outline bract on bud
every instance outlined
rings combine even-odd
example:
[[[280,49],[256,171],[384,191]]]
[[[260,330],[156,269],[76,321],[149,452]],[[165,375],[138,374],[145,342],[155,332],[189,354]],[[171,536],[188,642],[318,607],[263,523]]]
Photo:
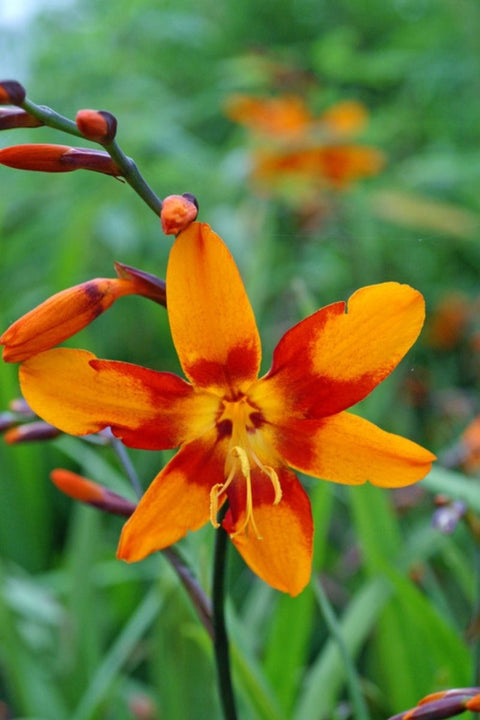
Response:
[[[2,108],[0,111],[0,130],[42,126],[44,123],[29,113],[19,108]]]
[[[120,169],[108,154],[102,151],[51,144],[24,144],[5,148],[0,150],[0,164],[17,169],[57,173],[58,172],[69,172],[80,169],[90,170],[115,176],[121,175]]]
[[[53,347],[78,332],[106,310],[121,296],[138,293],[135,280],[99,278],[78,285],[55,294],[11,325],[0,338],[0,345],[4,345],[3,358],[5,362],[20,362],[38,353]]]
[[[25,99],[26,93],[25,89],[19,82],[12,80],[0,81],[0,104],[6,104],[21,105]]]
[[[114,266],[119,278],[132,281],[135,285],[135,293],[148,298],[166,307],[166,282],[154,275],[138,269],[115,261]]]
[[[21,425],[19,425],[8,430],[4,435],[4,439],[7,444],[16,444],[25,442],[40,441],[57,438],[62,433],[59,429],[48,423],[43,421],[37,421]]]
[[[198,214],[198,203],[195,197],[189,193],[185,193],[182,195],[171,195],[166,197],[162,202],[161,219],[163,232],[167,235],[173,234],[177,235],[188,227],[196,218]]]
[[[117,120],[114,115],[107,111],[99,111],[88,109],[79,110],[76,116],[76,123],[79,130],[87,139],[104,144],[111,143],[115,138],[117,126]]]
[[[61,468],[57,468],[50,473],[50,477],[52,481],[60,491],[72,498],[96,507],[107,512],[127,517],[131,515],[135,509],[136,505],[123,497],[92,481],[74,472]]]

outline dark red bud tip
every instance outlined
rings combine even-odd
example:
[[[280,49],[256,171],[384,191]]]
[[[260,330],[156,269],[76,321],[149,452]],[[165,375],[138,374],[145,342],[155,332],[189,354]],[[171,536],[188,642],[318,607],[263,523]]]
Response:
[[[115,116],[107,111],[99,111],[88,109],[79,110],[76,116],[76,124],[81,133],[89,140],[103,144],[109,144],[114,140],[117,128],[117,120]]]
[[[188,193],[181,195],[171,195],[165,198],[162,203],[161,217],[162,229],[166,235],[172,234],[177,235],[188,227],[196,218],[198,214],[198,203],[195,197]]]
[[[19,82],[12,80],[0,81],[0,104],[6,104],[21,105],[25,99],[26,95],[26,90]]]

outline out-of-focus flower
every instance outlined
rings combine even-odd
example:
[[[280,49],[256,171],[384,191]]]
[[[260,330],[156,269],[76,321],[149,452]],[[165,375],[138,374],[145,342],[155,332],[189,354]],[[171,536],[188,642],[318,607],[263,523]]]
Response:
[[[467,507],[465,503],[461,501],[452,501],[451,499],[442,497],[435,500],[438,506],[438,507],[433,516],[432,521],[432,525],[442,533],[447,534],[453,533],[461,519],[464,517],[467,511]]]
[[[8,328],[0,338],[0,344],[4,345],[3,358],[6,362],[18,362],[58,344],[80,331],[106,310],[120,297],[133,294],[142,295],[164,305],[165,301],[165,283],[154,276],[116,262],[116,268],[119,278],[100,278],[89,281],[57,293],[19,319]]]
[[[88,109],[78,111],[75,121],[78,128],[87,139],[104,144],[111,143],[115,138],[117,127],[117,120],[113,114],[107,111],[99,111]]]
[[[296,150],[277,150],[273,149],[259,150],[255,153],[253,174],[253,178],[261,184],[275,186],[287,180],[298,179],[311,182],[323,186],[328,186],[336,190],[343,190],[360,178],[376,175],[384,164],[383,154],[374,148],[352,145],[333,145],[329,146]]]
[[[466,296],[456,291],[445,296],[436,306],[430,316],[426,331],[426,341],[433,348],[444,351],[449,351],[454,349],[463,339],[470,320],[471,305]]]
[[[0,149],[0,164],[13,168],[25,170],[56,173],[63,172],[69,172],[82,169],[98,172],[118,177],[123,173],[107,152],[98,150],[51,144],[23,144]]]
[[[296,596],[310,579],[313,528],[309,499],[291,468],[335,482],[358,485],[367,481],[386,488],[412,484],[426,475],[435,456],[409,440],[383,431],[362,418],[344,411],[370,393],[397,365],[418,336],[424,321],[424,300],[413,288],[393,282],[361,288],[349,300],[324,307],[289,330],[276,347],[270,372],[258,379],[262,348],[252,309],[235,264],[224,243],[207,225],[195,222],[178,236],[170,254],[167,273],[167,300],[172,337],[189,383],[172,374],[150,370],[127,363],[102,360],[83,350],[55,349],[34,356],[20,366],[22,393],[36,413],[64,431],[76,435],[95,433],[108,426],[127,446],[155,450],[181,446],[178,452],[154,480],[122,532],[118,556],[131,562],[170,545],[210,520],[218,528],[217,512],[228,499],[229,508],[222,524],[252,570],[275,588]]]
[[[74,499],[96,507],[108,513],[129,517],[134,512],[136,505],[119,495],[81,475],[65,469],[57,468],[50,473],[50,477],[52,481],[61,492]]]
[[[189,224],[195,220],[198,214],[198,203],[195,197],[189,193],[185,193],[181,195],[171,195],[166,197],[162,202],[161,221],[163,232],[167,235],[173,234],[177,235],[188,227]]]
[[[384,155],[376,148],[347,141],[350,137],[359,132],[366,124],[368,116],[365,106],[355,101],[345,101],[332,106],[319,116],[313,116],[301,97],[290,95],[271,98],[261,98],[235,95],[227,102],[226,111],[230,118],[251,130],[255,140],[252,152],[252,178],[258,187],[288,192],[289,184],[293,185],[293,192],[301,206],[305,201],[311,204],[311,194],[308,190],[330,189],[336,191],[344,190],[359,179],[377,174],[384,165]]]
[[[243,125],[256,133],[268,136],[294,138],[303,136],[307,131],[313,121],[313,117],[302,98],[292,95],[288,95],[270,98],[263,98],[241,95],[234,95],[228,99],[225,108],[227,116],[235,122]]]
[[[38,127],[43,125],[44,123],[24,110],[17,108],[0,108],[0,130],[30,127]]]

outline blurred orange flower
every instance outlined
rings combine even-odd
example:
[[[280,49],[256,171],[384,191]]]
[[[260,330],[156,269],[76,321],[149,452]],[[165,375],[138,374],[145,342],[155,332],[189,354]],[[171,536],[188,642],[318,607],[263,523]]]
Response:
[[[253,151],[253,161],[252,178],[261,186],[275,188],[290,180],[303,180],[315,186],[321,186],[336,190],[343,190],[359,179],[377,174],[384,165],[384,155],[377,148],[345,142],[348,138],[363,129],[368,119],[367,109],[360,103],[355,101],[339,102],[317,117],[313,116],[301,97],[290,95],[271,98],[258,98],[249,96],[235,95],[227,101],[226,112],[231,119],[252,131],[257,141]]]

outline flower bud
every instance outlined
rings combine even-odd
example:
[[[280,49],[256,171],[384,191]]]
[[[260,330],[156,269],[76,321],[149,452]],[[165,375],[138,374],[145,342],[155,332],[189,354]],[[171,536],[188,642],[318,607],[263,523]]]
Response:
[[[134,512],[136,505],[123,497],[92,481],[74,472],[64,469],[59,468],[54,470],[49,474],[52,481],[61,492],[72,498],[93,506],[110,513],[127,517]]]
[[[115,138],[117,126],[117,120],[114,115],[106,111],[99,111],[88,109],[79,110],[76,116],[76,123],[79,130],[87,139],[104,144],[111,143]]]
[[[21,105],[25,99],[26,93],[25,89],[19,82],[12,80],[7,80],[3,81],[0,81],[0,105],[5,104]]]
[[[0,111],[0,131],[2,130],[31,127],[38,127],[44,125],[43,122],[27,112],[18,108],[2,108]]]
[[[5,148],[0,150],[0,163],[9,167],[26,170],[48,172],[69,172],[80,169],[85,169],[115,176],[121,175],[121,171],[109,155],[103,151],[50,144],[24,144]]]
[[[25,442],[40,441],[57,438],[61,433],[60,430],[49,423],[39,420],[39,421],[28,423],[23,425],[19,425],[8,430],[4,435],[4,439],[7,444],[16,444]]]
[[[119,278],[129,280],[133,282],[135,286],[135,293],[148,298],[166,307],[166,286],[165,281],[149,273],[115,261],[114,266]]]
[[[165,198],[162,203],[161,220],[163,232],[167,235],[173,234],[177,235],[188,227],[196,218],[198,214],[198,203],[195,197],[189,193],[185,193],[182,195],[171,195]]]
[[[137,282],[133,280],[99,278],[78,285],[55,294],[11,325],[0,338],[0,345],[4,345],[3,358],[5,362],[20,362],[38,353],[53,347],[80,331],[112,305],[120,296],[137,293]]]

